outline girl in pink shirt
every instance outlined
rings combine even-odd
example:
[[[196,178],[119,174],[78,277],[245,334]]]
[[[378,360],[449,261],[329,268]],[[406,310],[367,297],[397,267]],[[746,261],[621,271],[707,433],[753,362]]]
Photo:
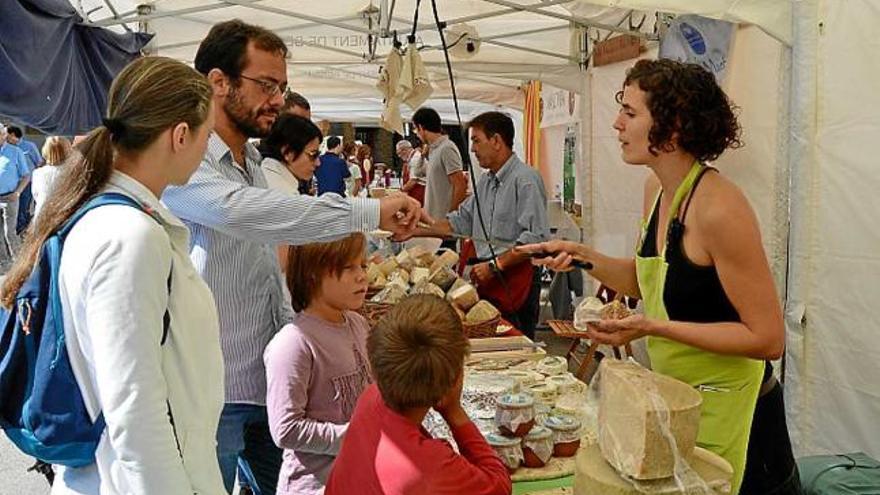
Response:
[[[369,327],[365,319],[354,311],[363,305],[367,286],[364,255],[365,239],[362,234],[354,234],[339,241],[291,247],[286,271],[293,307],[298,313],[293,321],[276,334],[263,355],[267,372],[267,406],[270,430],[275,443],[285,451],[277,488],[278,495],[321,494],[359,396],[371,381],[368,369],[366,343]]]

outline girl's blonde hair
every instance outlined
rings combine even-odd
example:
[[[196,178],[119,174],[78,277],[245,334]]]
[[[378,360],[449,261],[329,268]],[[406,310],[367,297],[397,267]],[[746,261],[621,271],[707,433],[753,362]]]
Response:
[[[70,142],[67,138],[59,136],[52,136],[47,138],[42,148],[42,155],[47,165],[54,166],[58,166],[62,164],[67,160],[71,153],[72,147]]]

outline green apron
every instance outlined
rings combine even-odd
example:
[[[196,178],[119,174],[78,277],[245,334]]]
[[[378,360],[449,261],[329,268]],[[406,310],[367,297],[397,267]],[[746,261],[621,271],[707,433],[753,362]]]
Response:
[[[723,457],[733,466],[732,494],[737,494],[743,478],[751,424],[765,365],[760,361],[744,357],[720,355],[661,337],[649,337],[647,344],[653,370],[682,381],[698,389],[703,399],[698,445]],[[666,242],[659,256],[651,257],[638,256],[645,241],[652,213],[643,221],[642,236],[636,258],[637,275],[646,317],[669,321],[663,298],[668,265],[665,259]],[[696,161],[676,191],[669,212],[669,221],[677,217],[682,200],[687,196],[704,166]],[[659,193],[653,208],[659,207]]]

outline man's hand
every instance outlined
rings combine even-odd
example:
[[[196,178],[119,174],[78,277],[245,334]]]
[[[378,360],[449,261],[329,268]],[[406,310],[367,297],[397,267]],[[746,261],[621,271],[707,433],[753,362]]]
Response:
[[[491,282],[495,275],[494,270],[488,262],[483,262],[473,266],[471,272],[471,279],[478,285],[484,285]]]
[[[433,221],[422,209],[418,201],[404,194],[391,194],[380,199],[380,229],[386,230],[392,232],[395,240],[405,240],[412,236],[420,221],[431,224]]]

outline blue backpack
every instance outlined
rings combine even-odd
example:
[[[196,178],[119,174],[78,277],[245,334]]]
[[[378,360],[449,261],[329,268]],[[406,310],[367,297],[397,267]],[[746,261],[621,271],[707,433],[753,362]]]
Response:
[[[105,426],[103,413],[92,423],[70,364],[65,342],[63,316],[58,287],[58,276],[63,245],[67,235],[80,218],[91,209],[106,205],[125,205],[140,209],[158,221],[154,214],[129,197],[118,193],[104,193],[91,198],[54,234],[46,241],[31,274],[19,290],[13,309],[0,308],[0,415],[0,426],[15,445],[24,453],[48,463],[74,467],[86,466],[95,463],[95,453]],[[166,310],[162,343],[166,340],[170,318]]]

